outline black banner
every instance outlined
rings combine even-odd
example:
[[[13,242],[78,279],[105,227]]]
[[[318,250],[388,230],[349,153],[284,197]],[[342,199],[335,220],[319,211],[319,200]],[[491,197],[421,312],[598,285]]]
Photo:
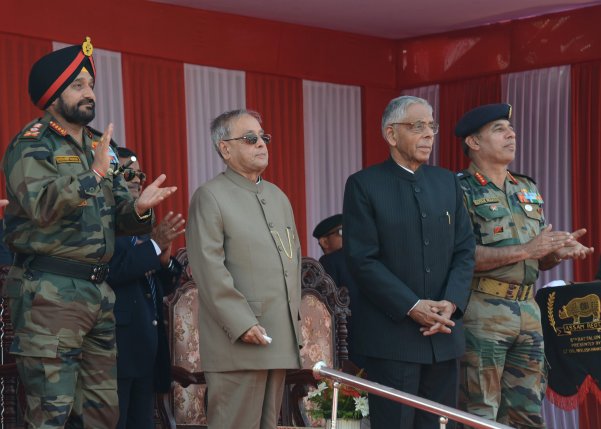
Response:
[[[536,300],[541,310],[541,314],[546,356],[550,367],[548,380],[550,388],[558,394],[564,396],[570,396],[575,395],[587,376],[590,375],[598,385],[601,374],[601,281],[585,283],[576,283],[565,286],[542,288],[536,295]]]

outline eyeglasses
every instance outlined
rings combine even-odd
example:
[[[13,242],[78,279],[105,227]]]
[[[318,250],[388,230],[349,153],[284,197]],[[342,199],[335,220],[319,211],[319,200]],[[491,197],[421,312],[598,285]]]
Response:
[[[336,234],[340,236],[342,236],[342,227],[340,227],[336,229],[322,236],[323,237],[327,237]]]
[[[255,145],[258,141],[259,137],[262,139],[265,144],[269,144],[271,142],[272,136],[269,134],[265,134],[258,136],[254,134],[250,134],[240,137],[227,139],[223,139],[223,141],[244,140],[246,144]]]
[[[129,169],[131,168],[126,168],[123,172],[123,176],[125,180],[129,182],[129,181],[133,180],[136,176],[140,179],[141,182],[144,182],[146,179],[146,174],[143,172],[139,170]]]
[[[388,125],[404,125],[409,126],[410,131],[414,133],[419,134],[423,133],[426,129],[427,126],[432,130],[433,134],[437,134],[439,130],[439,124],[434,122],[430,123],[427,123],[423,121],[417,121],[415,122],[411,122],[391,123]]]

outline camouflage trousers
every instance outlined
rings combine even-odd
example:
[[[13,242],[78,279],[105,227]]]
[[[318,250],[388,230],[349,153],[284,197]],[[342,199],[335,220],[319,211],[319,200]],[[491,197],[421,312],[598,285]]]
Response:
[[[544,428],[541,412],[546,380],[544,365],[544,348],[539,307],[533,299],[525,301],[513,301],[473,291],[463,319],[466,336],[466,354],[461,358],[459,400],[461,408],[473,414],[517,428]]]
[[[21,268],[13,266],[8,276],[4,295],[8,297],[14,331],[14,340],[10,352],[15,355],[19,375],[25,388],[26,400],[25,420],[27,428],[114,428],[118,419],[115,326],[113,311],[115,295],[107,283],[95,284],[88,281],[35,271],[25,271]]]

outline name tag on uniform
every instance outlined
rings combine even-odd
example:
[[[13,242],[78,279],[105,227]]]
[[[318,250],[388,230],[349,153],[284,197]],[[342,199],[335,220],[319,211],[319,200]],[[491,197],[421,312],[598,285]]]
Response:
[[[55,159],[57,164],[68,163],[81,163],[81,158],[80,160],[79,156],[76,156],[72,155],[74,156],[56,156]]]
[[[487,197],[489,198],[483,198],[477,199],[473,201],[473,205],[477,206],[480,205],[490,203],[498,203],[500,199],[492,197]]]

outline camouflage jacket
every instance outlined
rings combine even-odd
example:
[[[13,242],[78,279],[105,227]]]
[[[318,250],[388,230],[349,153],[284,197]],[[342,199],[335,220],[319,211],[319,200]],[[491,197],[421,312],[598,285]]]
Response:
[[[500,189],[491,181],[472,163],[468,169],[458,174],[464,194],[464,200],[472,221],[477,245],[494,247],[498,247],[523,244],[528,242],[538,235],[545,224],[543,209],[543,201],[533,180],[528,177],[508,172],[505,181],[505,190]],[[533,259],[523,261],[486,271],[475,272],[474,277],[485,277],[516,284],[531,284],[538,278],[538,260]]]
[[[13,252],[52,255],[91,263],[108,262],[113,254],[116,233],[130,235],[148,233],[151,229],[153,220],[140,221],[134,211],[132,198],[121,175],[113,176],[109,174],[99,183],[90,168],[94,155],[93,149],[102,134],[86,126],[82,147],[75,141],[48,112],[44,117],[30,123],[13,139],[4,156],[3,167],[6,178],[6,193],[10,203],[5,209],[5,241]],[[112,162],[119,163],[112,147],[114,157]]]

